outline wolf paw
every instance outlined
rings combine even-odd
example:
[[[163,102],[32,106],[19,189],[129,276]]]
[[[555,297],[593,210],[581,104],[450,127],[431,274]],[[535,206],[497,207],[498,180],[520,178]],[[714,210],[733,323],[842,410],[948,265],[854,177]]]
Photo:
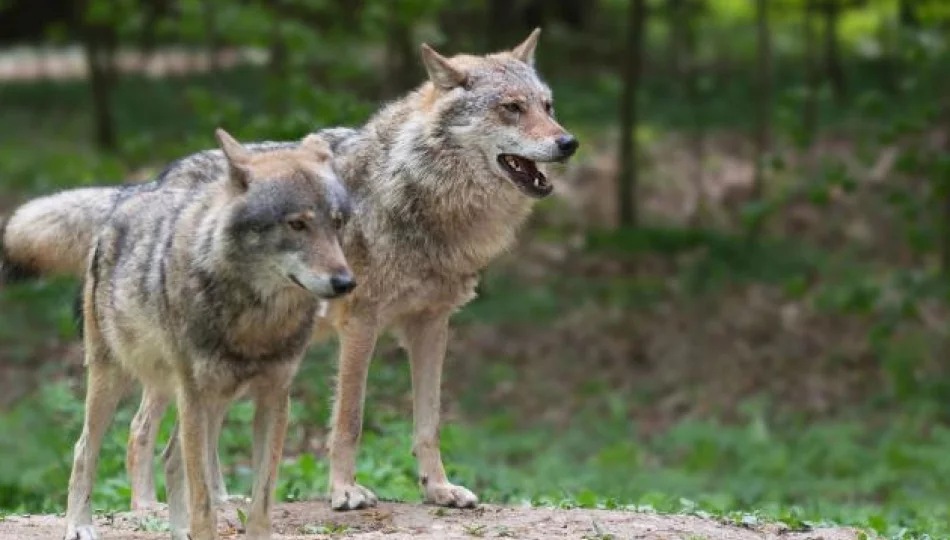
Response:
[[[468,489],[447,482],[439,484],[429,484],[425,486],[425,502],[441,506],[461,508],[471,508],[476,506],[478,502],[478,497]]]
[[[376,496],[373,492],[366,488],[357,484],[342,484],[331,487],[331,509],[340,511],[361,509],[375,506],[378,500]]]
[[[98,540],[99,536],[92,525],[81,525],[77,526],[69,524],[64,540]]]

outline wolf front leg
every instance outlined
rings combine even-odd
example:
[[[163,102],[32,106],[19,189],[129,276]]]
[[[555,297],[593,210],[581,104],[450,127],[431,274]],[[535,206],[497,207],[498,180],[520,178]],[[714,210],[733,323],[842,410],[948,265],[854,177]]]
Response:
[[[209,467],[207,460],[209,425],[209,403],[215,397],[205,396],[187,376],[182,376],[183,380],[178,391],[179,436],[188,500],[189,529],[187,538],[191,540],[217,540],[216,515],[210,492],[208,478]]]
[[[166,484],[166,498],[168,506],[170,530],[173,540],[189,540],[188,491],[187,493],[185,474],[179,434],[179,422],[176,422],[173,427],[166,446],[162,454],[162,459],[164,464]],[[216,478],[213,464],[209,458],[207,477],[211,482]],[[212,452],[216,452],[216,438],[208,440],[208,455],[213,456]],[[209,420],[209,426],[213,427],[214,418]],[[226,402],[220,410],[226,410]],[[212,486],[211,490],[220,489]]]
[[[399,326],[400,337],[409,354],[411,366],[414,426],[413,453],[418,460],[419,478],[427,502],[439,505],[463,508],[476,506],[478,500],[477,496],[464,487],[455,485],[448,481],[441,458],[439,437],[441,374],[446,351],[449,313],[423,313],[404,320]]]
[[[253,465],[255,476],[247,523],[246,536],[249,540],[270,540],[272,532],[272,504],[289,416],[289,380],[282,385],[278,384],[277,388],[263,389],[259,392],[256,402],[253,447],[254,461]]]
[[[181,447],[179,435],[179,423],[176,421],[162,455],[164,465],[166,481],[166,498],[168,505],[170,531],[173,540],[188,540],[188,515],[187,494],[184,467],[182,462]]]
[[[329,447],[330,469],[329,487],[331,507],[335,510],[351,510],[375,506],[378,498],[368,489],[355,482],[355,459],[361,434],[367,375],[378,332],[376,317],[350,317],[339,327],[340,354],[338,366],[337,388],[334,402],[333,421]]]
[[[99,538],[93,526],[91,507],[91,497],[97,466],[98,456],[105,431],[111,422],[118,403],[128,388],[129,380],[119,367],[101,353],[98,345],[89,342],[96,337],[87,335],[86,342],[87,382],[87,390],[84,421],[82,433],[75,446],[73,467],[69,481],[65,540],[93,540]]]
[[[131,485],[131,510],[147,510],[157,506],[154,480],[153,463],[157,435],[163,415],[170,400],[168,396],[153,388],[145,387],[143,391],[140,406],[132,420],[127,448],[126,465]]]

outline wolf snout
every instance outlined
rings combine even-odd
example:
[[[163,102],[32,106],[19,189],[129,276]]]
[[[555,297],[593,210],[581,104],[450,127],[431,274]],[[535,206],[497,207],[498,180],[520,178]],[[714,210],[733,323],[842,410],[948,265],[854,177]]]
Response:
[[[572,156],[576,151],[579,146],[579,142],[572,134],[565,134],[560,136],[555,140],[561,159],[566,159]]]
[[[321,271],[305,269],[288,274],[290,280],[303,289],[323,299],[334,299],[351,292],[356,286],[355,280],[349,271]]]
[[[338,296],[346,294],[352,291],[357,286],[354,277],[348,272],[341,272],[333,275],[330,279],[330,284],[334,294]]]

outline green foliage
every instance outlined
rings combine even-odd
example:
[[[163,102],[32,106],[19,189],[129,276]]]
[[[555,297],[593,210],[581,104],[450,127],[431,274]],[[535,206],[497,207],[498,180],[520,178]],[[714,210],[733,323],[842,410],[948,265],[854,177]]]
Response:
[[[938,536],[950,533],[942,495],[950,486],[950,473],[944,457],[950,449],[950,431],[935,425],[932,413],[908,411],[877,430],[866,426],[861,416],[875,414],[872,410],[856,411],[853,417],[804,425],[800,422],[770,420],[762,408],[751,402],[744,420],[734,425],[709,421],[685,421],[654,437],[637,437],[625,413],[605,416],[594,407],[579,414],[566,430],[540,423],[529,429],[494,428],[491,419],[464,428],[449,424],[443,435],[443,448],[452,478],[475,488],[485,500],[587,508],[625,508],[715,516],[750,526],[760,520],[779,521],[796,530],[830,522],[865,527],[894,538],[927,533]],[[31,435],[14,443],[30,445],[28,453],[3,447],[3,455],[16,458],[0,469],[0,508],[12,513],[61,511],[63,507],[63,488],[68,480],[70,447],[81,423],[81,401],[74,391],[61,385],[51,385],[1,418],[0,427]],[[384,431],[368,430],[360,457],[358,480],[374,487],[384,499],[418,501],[413,460],[409,453],[411,424],[404,418],[382,417],[371,407],[367,426],[384,425]],[[132,407],[124,407],[108,436],[102,453],[94,504],[100,511],[126,509],[129,493],[123,466],[124,444]],[[326,460],[305,452],[284,462],[277,494],[282,501],[311,498],[322,494],[327,482]],[[232,492],[247,493],[250,446],[248,408],[241,404],[224,434],[224,453]],[[329,376],[321,357],[311,357],[305,379],[318,385]],[[300,417],[300,409],[308,405],[297,400],[293,425],[326,423],[326,418]],[[312,534],[343,533],[337,524],[314,524]],[[168,524],[148,521],[141,524],[142,530],[162,530]],[[291,429],[290,449],[299,443]],[[384,386],[375,376],[370,388]],[[167,437],[167,422],[159,439]]]

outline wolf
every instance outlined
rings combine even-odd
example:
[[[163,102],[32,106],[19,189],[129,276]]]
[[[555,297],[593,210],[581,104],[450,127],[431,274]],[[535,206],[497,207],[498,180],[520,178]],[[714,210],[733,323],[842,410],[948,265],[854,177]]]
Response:
[[[467,508],[476,505],[479,498],[467,488],[451,483],[445,472],[439,442],[440,393],[450,316],[474,297],[479,274],[491,261],[510,247],[536,201],[550,195],[555,187],[546,174],[546,163],[567,161],[576,151],[580,142],[556,121],[552,93],[535,68],[535,54],[541,30],[537,29],[513,49],[485,55],[458,54],[447,58],[425,43],[419,48],[428,79],[404,97],[386,105],[358,129],[334,128],[318,131],[331,145],[334,167],[354,201],[353,217],[343,231],[343,251],[361,286],[345,298],[330,303],[326,318],[339,339],[338,372],[329,443],[330,470],[329,495],[332,509],[351,510],[375,505],[378,499],[370,489],[355,483],[355,461],[362,428],[366,379],[376,341],[385,330],[393,330],[410,358],[414,422],[412,451],[417,460],[418,478],[426,503]],[[25,204],[10,217],[1,245],[8,275],[73,271],[74,253],[97,228],[114,203],[130,187],[111,190],[66,192]],[[221,155],[201,152],[171,165],[156,181],[140,189],[160,189],[205,182],[209,171],[221,166]],[[153,422],[146,417],[162,406],[142,402],[138,424],[130,437],[130,462],[141,468],[150,461]],[[148,474],[136,469],[131,476],[145,479]]]
[[[216,133],[225,167],[218,168],[221,178],[202,189],[176,187],[139,193],[120,202],[95,238],[88,259],[83,296],[84,343],[88,380],[83,431],[76,445],[68,495],[66,540],[89,540],[97,537],[92,524],[90,497],[102,437],[126,388],[135,378],[156,394],[175,396],[179,422],[164,454],[172,537],[179,540],[210,540],[218,538],[206,453],[211,427],[233,399],[247,393],[255,400],[253,451],[254,485],[246,529],[247,537],[260,540],[271,538],[271,504],[287,426],[290,385],[309,342],[320,301],[344,296],[356,286],[341,247],[341,230],[352,211],[346,191],[333,170],[328,144],[316,135],[307,136],[296,149],[251,153],[220,128]]]

